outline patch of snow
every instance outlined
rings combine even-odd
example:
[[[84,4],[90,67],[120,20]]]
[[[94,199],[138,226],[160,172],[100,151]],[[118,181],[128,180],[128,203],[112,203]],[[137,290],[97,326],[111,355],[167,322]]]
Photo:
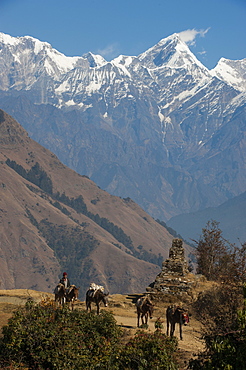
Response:
[[[90,82],[88,86],[86,86],[86,92],[89,94],[96,92],[96,91],[100,90],[100,89],[102,85],[100,81],[97,81],[94,80],[90,81]]]
[[[165,119],[165,116],[161,113],[160,108],[158,112],[158,116],[159,118],[161,123],[163,123]]]
[[[127,68],[131,64],[132,60],[132,58],[131,57],[127,58],[122,57],[124,56],[120,56],[111,61],[111,64],[118,68],[119,70],[123,72],[123,74],[129,77],[131,77],[131,75]]]
[[[19,42],[19,38],[13,37],[11,36],[0,32],[0,42],[3,42],[5,44],[14,45],[12,46],[18,45],[20,41]]]
[[[103,57],[97,54],[95,55],[96,54],[92,54],[96,63],[98,66],[102,66],[108,63]]]
[[[224,81],[238,90],[242,92],[246,90],[246,59],[240,60],[230,60],[223,58],[221,58],[215,68],[210,71],[212,75]]]

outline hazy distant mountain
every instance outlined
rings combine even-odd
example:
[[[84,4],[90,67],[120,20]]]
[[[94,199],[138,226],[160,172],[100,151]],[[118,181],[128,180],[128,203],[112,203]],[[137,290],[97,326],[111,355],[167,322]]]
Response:
[[[184,239],[191,242],[191,239],[199,240],[199,238],[202,234],[202,229],[205,228],[208,221],[213,220],[219,222],[219,227],[222,231],[223,237],[232,243],[239,245],[246,242],[246,192],[229,200],[217,207],[211,207],[197,212],[179,215],[170,219],[166,224],[181,234]]]
[[[0,228],[1,232],[0,249],[1,268],[0,273],[0,289],[27,288],[52,292],[59,280],[63,271],[67,271],[71,281],[81,287],[80,293],[81,299],[91,282],[102,284],[112,293],[131,293],[144,291],[160,271],[162,260],[167,258],[173,237],[164,226],[158,223],[129,198],[121,199],[102,190],[92,181],[63,165],[54,154],[31,139],[23,128],[10,116],[0,109]],[[185,244],[187,254],[192,249]]]
[[[89,53],[81,57],[67,57],[52,48],[50,44],[28,37],[15,38],[0,33],[0,106],[17,119],[34,139],[55,153],[61,161],[79,173],[88,176],[102,188],[115,195],[132,198],[152,216],[164,220],[176,215],[218,205],[244,192],[246,180],[245,124],[246,120],[245,69],[245,60],[233,61],[222,59],[214,70],[210,71],[198,61],[177,33],[162,40],[151,48],[138,56],[120,56],[109,63],[100,56]]]

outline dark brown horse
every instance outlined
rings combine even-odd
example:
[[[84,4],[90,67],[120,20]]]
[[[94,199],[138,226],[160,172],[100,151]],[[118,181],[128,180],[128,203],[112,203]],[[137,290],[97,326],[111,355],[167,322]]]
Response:
[[[106,294],[99,289],[95,291],[94,291],[90,289],[86,292],[86,306],[87,312],[89,309],[91,313],[91,303],[95,303],[97,307],[97,315],[99,315],[100,309],[100,303],[103,302],[104,306],[107,307],[108,303],[108,297],[109,293]]]
[[[172,337],[174,334],[175,329],[175,325],[176,323],[179,324],[180,332],[180,337],[181,341],[183,339],[182,334],[182,325],[187,325],[187,324],[189,321],[189,316],[187,311],[182,308],[178,306],[169,306],[166,311],[167,329],[167,335],[169,335],[169,323],[170,325],[170,336]]]
[[[55,302],[58,302],[60,304],[64,305],[64,304],[66,300],[65,295],[66,297],[66,291],[65,286],[61,283],[59,283],[56,287],[54,291],[55,297]]]
[[[74,305],[75,301],[77,301],[79,293],[79,289],[81,288],[77,288],[75,285],[71,285],[66,293],[66,302],[72,303],[71,304],[72,311],[74,309]]]
[[[142,297],[138,299],[136,303],[137,313],[137,327],[139,327],[139,323],[140,319],[141,316],[142,325],[147,325],[148,321],[148,317],[150,317],[150,319],[152,319],[154,308],[153,304],[151,302],[148,297]]]

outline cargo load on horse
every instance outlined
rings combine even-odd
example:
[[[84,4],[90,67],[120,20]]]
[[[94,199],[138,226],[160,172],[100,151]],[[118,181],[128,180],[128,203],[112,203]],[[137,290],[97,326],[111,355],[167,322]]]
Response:
[[[151,320],[152,319],[154,308],[154,307],[148,296],[143,296],[138,299],[136,303],[137,313],[137,327],[139,327],[139,323],[140,319],[141,316],[142,325],[147,325],[148,323],[148,318],[149,316]]]
[[[95,303],[97,307],[97,313],[99,316],[100,307],[100,303],[103,302],[106,308],[108,304],[108,297],[109,293],[104,293],[104,287],[96,284],[95,283],[91,283],[89,288],[86,293],[86,309],[91,311],[91,303]]]
[[[104,287],[102,285],[98,285],[94,283],[91,283],[89,287],[88,294],[89,296],[94,297],[94,296],[96,292],[96,291],[100,290],[103,294],[104,292]]]

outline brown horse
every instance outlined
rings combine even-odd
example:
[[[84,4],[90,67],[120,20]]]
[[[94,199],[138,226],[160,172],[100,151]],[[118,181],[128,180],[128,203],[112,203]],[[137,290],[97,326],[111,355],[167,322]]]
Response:
[[[151,302],[148,297],[142,297],[138,299],[136,303],[137,313],[137,327],[139,327],[139,323],[140,319],[141,316],[142,325],[147,325],[148,321],[148,317],[150,317],[150,319],[152,319],[154,308],[153,304]]]
[[[64,305],[64,304],[66,300],[66,291],[65,286],[61,283],[59,283],[56,287],[54,291],[55,297],[55,302],[58,302],[60,304]]]
[[[77,288],[75,285],[71,285],[66,293],[66,302],[72,303],[71,304],[72,311],[74,308],[74,304],[77,299],[78,299],[79,291],[80,288]]]
[[[187,324],[189,321],[189,316],[187,311],[182,308],[178,306],[169,306],[166,311],[167,329],[167,335],[169,335],[169,323],[170,325],[170,336],[172,337],[174,334],[175,329],[175,325],[176,323],[179,324],[180,332],[180,337],[181,341],[183,339],[182,334],[182,325],[187,325]]]
[[[100,303],[103,302],[105,307],[107,307],[108,303],[108,297],[109,293],[106,294],[99,289],[95,291],[94,291],[90,289],[86,292],[86,306],[87,312],[89,309],[91,313],[91,303],[95,303],[97,307],[97,315],[99,315],[100,309]]]

